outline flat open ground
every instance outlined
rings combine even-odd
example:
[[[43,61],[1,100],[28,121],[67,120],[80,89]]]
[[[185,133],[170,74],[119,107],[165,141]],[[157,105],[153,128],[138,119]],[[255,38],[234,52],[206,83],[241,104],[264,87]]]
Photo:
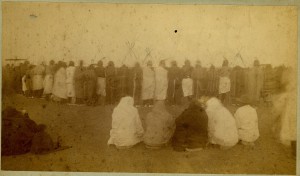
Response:
[[[114,147],[108,147],[106,143],[109,138],[109,133],[111,126],[111,117],[113,106],[98,106],[94,107],[61,105],[46,101],[42,99],[28,99],[20,95],[9,96],[9,98],[3,96],[3,106],[11,105],[17,108],[25,108],[29,113],[30,118],[39,123],[47,124],[47,132],[56,140],[57,136],[61,136],[63,145],[73,146],[69,149],[44,155],[38,155],[28,154],[16,156],[2,157],[1,160],[2,170],[46,171],[69,171],[100,172],[120,172],[165,173],[208,173],[215,174],[219,173],[244,174],[296,174],[296,161],[291,154],[291,149],[283,146],[276,141],[273,136],[271,131],[272,121],[270,114],[270,108],[262,106],[258,108],[260,136],[254,148],[246,147],[239,144],[232,148],[224,151],[216,148],[211,148],[196,152],[190,153],[183,152],[183,153],[173,151],[171,146],[158,150],[150,150],[145,148],[143,144],[139,144],[131,149],[125,150],[118,150]],[[168,107],[171,113],[176,117],[181,113],[184,107],[173,106],[175,107]],[[141,118],[145,117],[146,113],[150,111],[150,108],[139,108]],[[228,107],[231,111],[235,111],[235,107]]]

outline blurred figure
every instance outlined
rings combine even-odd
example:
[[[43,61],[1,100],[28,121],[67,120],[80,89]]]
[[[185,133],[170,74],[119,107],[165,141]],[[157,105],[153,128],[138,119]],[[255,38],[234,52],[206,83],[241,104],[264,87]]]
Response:
[[[206,89],[205,82],[206,72],[205,67],[204,69],[201,65],[201,63],[198,59],[196,62],[195,68],[193,69],[192,76],[194,89],[194,93],[193,93],[197,99],[204,95],[205,93],[205,87]]]
[[[43,93],[43,87],[44,77],[43,79],[45,72],[45,67],[41,64],[39,64],[35,66],[32,70],[32,88],[34,97],[38,98],[42,98],[41,97]]]
[[[222,103],[226,103],[225,101],[229,98],[229,94],[231,86],[230,75],[230,71],[229,64],[227,59],[224,59],[223,62],[222,66],[219,73],[219,97]]]
[[[85,69],[83,65],[83,61],[81,60],[80,60],[79,64],[80,65],[75,68],[74,78],[75,80],[74,84],[75,82],[75,90],[76,104],[83,104],[84,96],[84,81],[85,83],[84,73]]]
[[[43,87],[44,85],[44,91],[43,93],[47,101],[48,100],[49,100],[52,93],[53,84],[54,80],[54,76],[55,70],[54,66],[55,62],[52,60],[50,61],[48,66],[46,66],[45,73],[46,74],[44,80]]]
[[[296,157],[297,145],[296,147],[297,141],[297,72],[293,68],[289,68],[283,72],[282,77],[282,81],[284,88],[281,93],[273,97],[273,106],[274,104],[273,111],[274,117],[276,117],[274,125],[272,130],[278,134],[279,141],[283,144],[291,147],[293,156]]]
[[[154,94],[155,100],[165,100],[167,95],[168,83],[168,79],[167,74],[168,76],[168,71],[166,69],[165,61],[163,60],[161,60],[158,67],[155,70],[155,92]]]
[[[135,105],[137,106],[141,105],[142,86],[143,76],[143,71],[139,63],[137,62],[131,71],[130,81],[131,83],[130,95],[132,95],[134,99]]]
[[[129,148],[142,141],[143,134],[144,132],[141,121],[139,116],[138,111],[134,106],[134,101],[132,97],[123,97],[120,101],[118,105],[114,108],[112,115],[112,128],[110,131],[110,137],[108,141],[108,145],[115,145],[117,148],[122,149]]]
[[[117,71],[115,67],[113,62],[111,61],[110,60],[107,66],[105,72],[106,70],[106,103],[110,105],[115,103],[116,102],[116,98],[117,88],[116,81]]]
[[[217,96],[218,94],[218,81],[219,83],[218,75],[217,71],[214,65],[211,65],[211,66],[208,71],[207,74],[206,80],[207,82],[206,94],[210,96]]]
[[[30,98],[33,98],[33,94],[32,83],[32,69],[35,67],[32,65],[30,65],[28,70],[27,70],[25,79],[26,87],[25,95]]]
[[[171,64],[171,66],[168,71],[168,89],[167,94],[168,92],[168,98],[167,98],[170,105],[177,105],[181,104],[182,93],[181,80],[181,71],[179,67],[177,65],[176,61],[172,61]]]
[[[103,66],[103,62],[100,60],[98,63],[96,69],[95,67],[95,71],[97,78],[97,88],[96,92],[98,97],[97,102],[98,100],[98,104],[103,105],[104,105],[104,103],[106,95],[106,81],[105,68]]]
[[[189,60],[186,60],[184,66],[182,68],[182,75],[183,79],[182,80],[182,84],[183,96],[188,98],[189,102],[190,101],[193,94],[193,80],[191,78],[193,70],[193,67],[191,65]]]
[[[117,100],[119,100],[123,97],[127,95],[129,95],[129,69],[125,64],[121,64],[123,65],[118,69],[117,70],[117,79],[118,77],[117,82],[118,87],[117,90],[118,90],[117,93],[118,93],[117,98],[118,96]]]
[[[249,70],[248,81],[248,97],[249,97],[251,101],[257,102],[260,100],[263,87],[264,78],[263,71],[258,60],[255,60],[253,66],[254,67]]]
[[[86,70],[84,74],[85,78],[86,86],[85,85],[85,90],[86,104],[89,106],[94,106],[96,102],[97,97],[96,96],[96,89],[97,79],[95,71],[93,65],[91,64]]]
[[[58,64],[58,69],[55,74],[54,77],[54,81],[52,93],[52,100],[56,102],[63,103],[67,98],[67,92],[66,75],[66,63],[59,61]]]
[[[143,73],[142,90],[142,96],[143,104],[144,106],[148,106],[153,105],[153,101],[155,88],[155,73],[152,65],[152,61],[148,61],[147,64],[147,66],[143,68]]]
[[[69,100],[69,103],[74,104],[76,103],[75,85],[75,77],[74,79],[75,73],[75,69],[76,71],[75,65],[73,61],[71,61],[70,60],[69,65],[66,69],[66,76],[67,92],[67,96]]]

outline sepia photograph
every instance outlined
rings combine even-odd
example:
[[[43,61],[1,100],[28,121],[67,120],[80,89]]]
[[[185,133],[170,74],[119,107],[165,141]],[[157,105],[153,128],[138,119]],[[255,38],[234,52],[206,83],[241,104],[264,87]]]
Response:
[[[170,3],[133,3],[83,2],[46,2],[5,1],[1,3],[2,17],[2,43],[1,54],[2,58],[1,129],[1,172],[20,171],[35,171],[74,173],[84,172],[93,173],[132,173],[175,174],[245,174],[296,175],[297,165],[298,53],[298,6],[293,4],[273,5]]]

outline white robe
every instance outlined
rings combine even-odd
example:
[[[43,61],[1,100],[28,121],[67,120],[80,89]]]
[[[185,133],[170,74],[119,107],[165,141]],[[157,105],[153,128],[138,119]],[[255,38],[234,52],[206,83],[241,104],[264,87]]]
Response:
[[[259,136],[258,121],[257,113],[255,109],[249,105],[245,105],[237,109],[236,113],[234,115],[236,122],[238,130],[239,139],[246,142],[253,142],[257,140]]]
[[[150,68],[149,67],[145,67],[144,69],[143,67],[143,73],[142,90],[142,99],[145,100],[152,99],[154,98],[155,82],[155,72]]]
[[[66,76],[66,69],[62,67],[55,73],[54,78],[54,83],[52,93],[54,95],[57,97],[64,99],[67,99],[67,93]]]
[[[155,70],[155,92],[154,94],[155,100],[165,100],[167,95],[168,83],[168,77],[167,75],[168,73],[166,69],[162,67],[157,67]]]
[[[40,90],[44,88],[43,85],[44,80],[43,76],[45,69],[42,65],[40,65],[36,66],[34,69],[33,67],[32,74],[33,72],[32,81],[32,90]]]
[[[193,95],[193,80],[190,78],[186,78],[182,80],[182,88],[184,97],[185,97]]]
[[[26,84],[26,76],[25,74],[22,78],[22,90],[25,94],[25,90],[26,92],[28,90]]]
[[[123,97],[113,111],[112,118],[112,128],[110,131],[110,138],[108,141],[108,145],[113,144],[119,147],[129,147],[134,145],[142,141],[142,137],[144,132],[141,121],[139,117],[138,110],[132,105],[134,105],[134,101],[132,97]]]
[[[284,93],[274,98],[274,106],[275,114],[280,116],[280,130],[279,134],[280,142],[285,145],[289,146],[291,143],[291,141],[296,141],[297,139],[297,96],[295,92],[287,92],[289,93]]]
[[[67,92],[67,96],[70,97],[75,97],[75,85],[74,78],[75,68],[74,66],[70,66],[66,68],[66,76]]]
[[[106,96],[106,78],[100,77],[98,77],[97,80],[97,92],[96,90],[97,95]]]
[[[207,107],[205,111],[206,111],[208,118],[208,132],[209,142],[213,144],[216,144],[227,147],[231,147],[238,143],[238,134],[235,120],[231,113],[227,110],[217,98],[214,97],[209,99],[206,103]]]
[[[221,94],[229,92],[231,87],[231,83],[229,78],[227,77],[220,77],[219,88],[219,94]]]

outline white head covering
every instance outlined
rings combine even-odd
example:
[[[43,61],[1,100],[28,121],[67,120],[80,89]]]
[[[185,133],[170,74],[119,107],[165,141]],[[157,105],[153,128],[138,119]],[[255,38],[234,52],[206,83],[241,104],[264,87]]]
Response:
[[[124,97],[120,100],[120,101],[116,108],[131,107],[133,107],[134,103],[134,101],[132,97],[128,96]]]

